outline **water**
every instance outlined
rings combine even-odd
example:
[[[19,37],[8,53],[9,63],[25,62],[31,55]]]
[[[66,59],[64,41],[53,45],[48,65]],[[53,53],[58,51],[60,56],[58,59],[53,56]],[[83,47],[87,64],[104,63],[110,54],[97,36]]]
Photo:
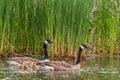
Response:
[[[120,80],[120,56],[119,58],[115,57],[113,57],[109,58],[111,57],[107,57],[103,58],[93,59],[87,60],[83,65],[82,63],[81,76],[81,80]]]
[[[43,71],[34,72],[30,72],[16,71],[9,70],[7,66],[9,66],[4,62],[2,61],[0,64],[0,80],[78,80],[76,79],[81,80],[120,80],[120,58],[112,57],[104,57],[106,58],[90,59],[86,60],[81,63],[80,78],[77,76],[76,78],[76,74],[72,73],[68,74],[64,73],[60,74],[47,72]]]

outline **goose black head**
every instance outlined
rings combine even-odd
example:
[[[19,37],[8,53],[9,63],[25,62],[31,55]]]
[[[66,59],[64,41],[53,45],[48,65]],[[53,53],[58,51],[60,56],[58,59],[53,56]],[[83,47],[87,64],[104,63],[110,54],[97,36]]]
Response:
[[[81,44],[80,48],[83,49],[85,49],[86,47],[86,49],[90,47],[84,44]]]
[[[90,47],[84,44],[81,44],[80,48],[79,46],[78,54],[76,62],[76,64],[79,64],[80,63],[81,53],[82,55],[82,50],[86,48],[88,48]]]
[[[47,45],[52,43],[54,42],[49,39],[47,39],[44,41],[44,45]]]

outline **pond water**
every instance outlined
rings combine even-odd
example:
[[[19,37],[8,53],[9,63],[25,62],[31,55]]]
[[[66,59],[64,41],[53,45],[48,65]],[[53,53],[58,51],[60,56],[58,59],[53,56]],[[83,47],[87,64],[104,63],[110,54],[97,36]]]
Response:
[[[54,74],[42,71],[34,72],[28,72],[16,71],[8,70],[10,69],[6,66],[8,66],[5,62],[1,61],[0,64],[0,80],[120,80],[120,57],[116,58],[118,57],[103,57],[105,58],[92,59],[88,59],[84,61],[82,61],[81,66],[81,70],[79,71],[80,75],[80,78],[75,76],[77,75],[72,73],[69,74],[65,73],[61,75],[56,73],[54,73]]]

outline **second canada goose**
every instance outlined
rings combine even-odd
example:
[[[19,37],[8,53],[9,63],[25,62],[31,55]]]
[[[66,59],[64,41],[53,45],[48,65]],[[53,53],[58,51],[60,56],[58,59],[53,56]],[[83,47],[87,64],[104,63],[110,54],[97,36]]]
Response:
[[[11,66],[20,66],[26,63],[28,63],[32,62],[31,63],[35,62],[36,63],[41,61],[39,60],[34,58],[28,57],[10,57],[6,62]],[[47,45],[52,43],[54,42],[49,39],[46,39],[43,44],[43,47],[45,56],[45,60],[41,60],[44,62],[45,61],[49,61],[49,58],[47,49]],[[27,62],[27,61],[28,61],[29,62]]]
[[[53,70],[56,71],[71,71],[72,70],[73,71],[80,70],[80,61],[82,50],[86,48],[90,48],[86,45],[82,44],[79,48],[77,56],[77,61],[76,59],[75,65],[71,65],[63,61],[48,61],[44,62],[40,63],[42,62],[37,63],[37,65],[41,65],[46,66],[53,67]],[[46,67],[46,69],[47,69],[47,68]]]

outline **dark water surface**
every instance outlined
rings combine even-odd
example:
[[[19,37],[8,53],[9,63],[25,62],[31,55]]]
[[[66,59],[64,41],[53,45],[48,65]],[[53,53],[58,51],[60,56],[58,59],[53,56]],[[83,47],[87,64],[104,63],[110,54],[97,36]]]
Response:
[[[60,74],[49,72],[41,71],[35,72],[31,72],[15,71],[9,70],[7,66],[8,66],[5,62],[1,61],[0,64],[0,80],[120,80],[120,57],[116,58],[118,57],[104,57],[106,58],[92,59],[88,59],[82,62],[81,65],[81,70],[79,71],[80,75],[80,77],[76,76],[77,74],[71,73],[69,71],[69,74],[64,73]]]

